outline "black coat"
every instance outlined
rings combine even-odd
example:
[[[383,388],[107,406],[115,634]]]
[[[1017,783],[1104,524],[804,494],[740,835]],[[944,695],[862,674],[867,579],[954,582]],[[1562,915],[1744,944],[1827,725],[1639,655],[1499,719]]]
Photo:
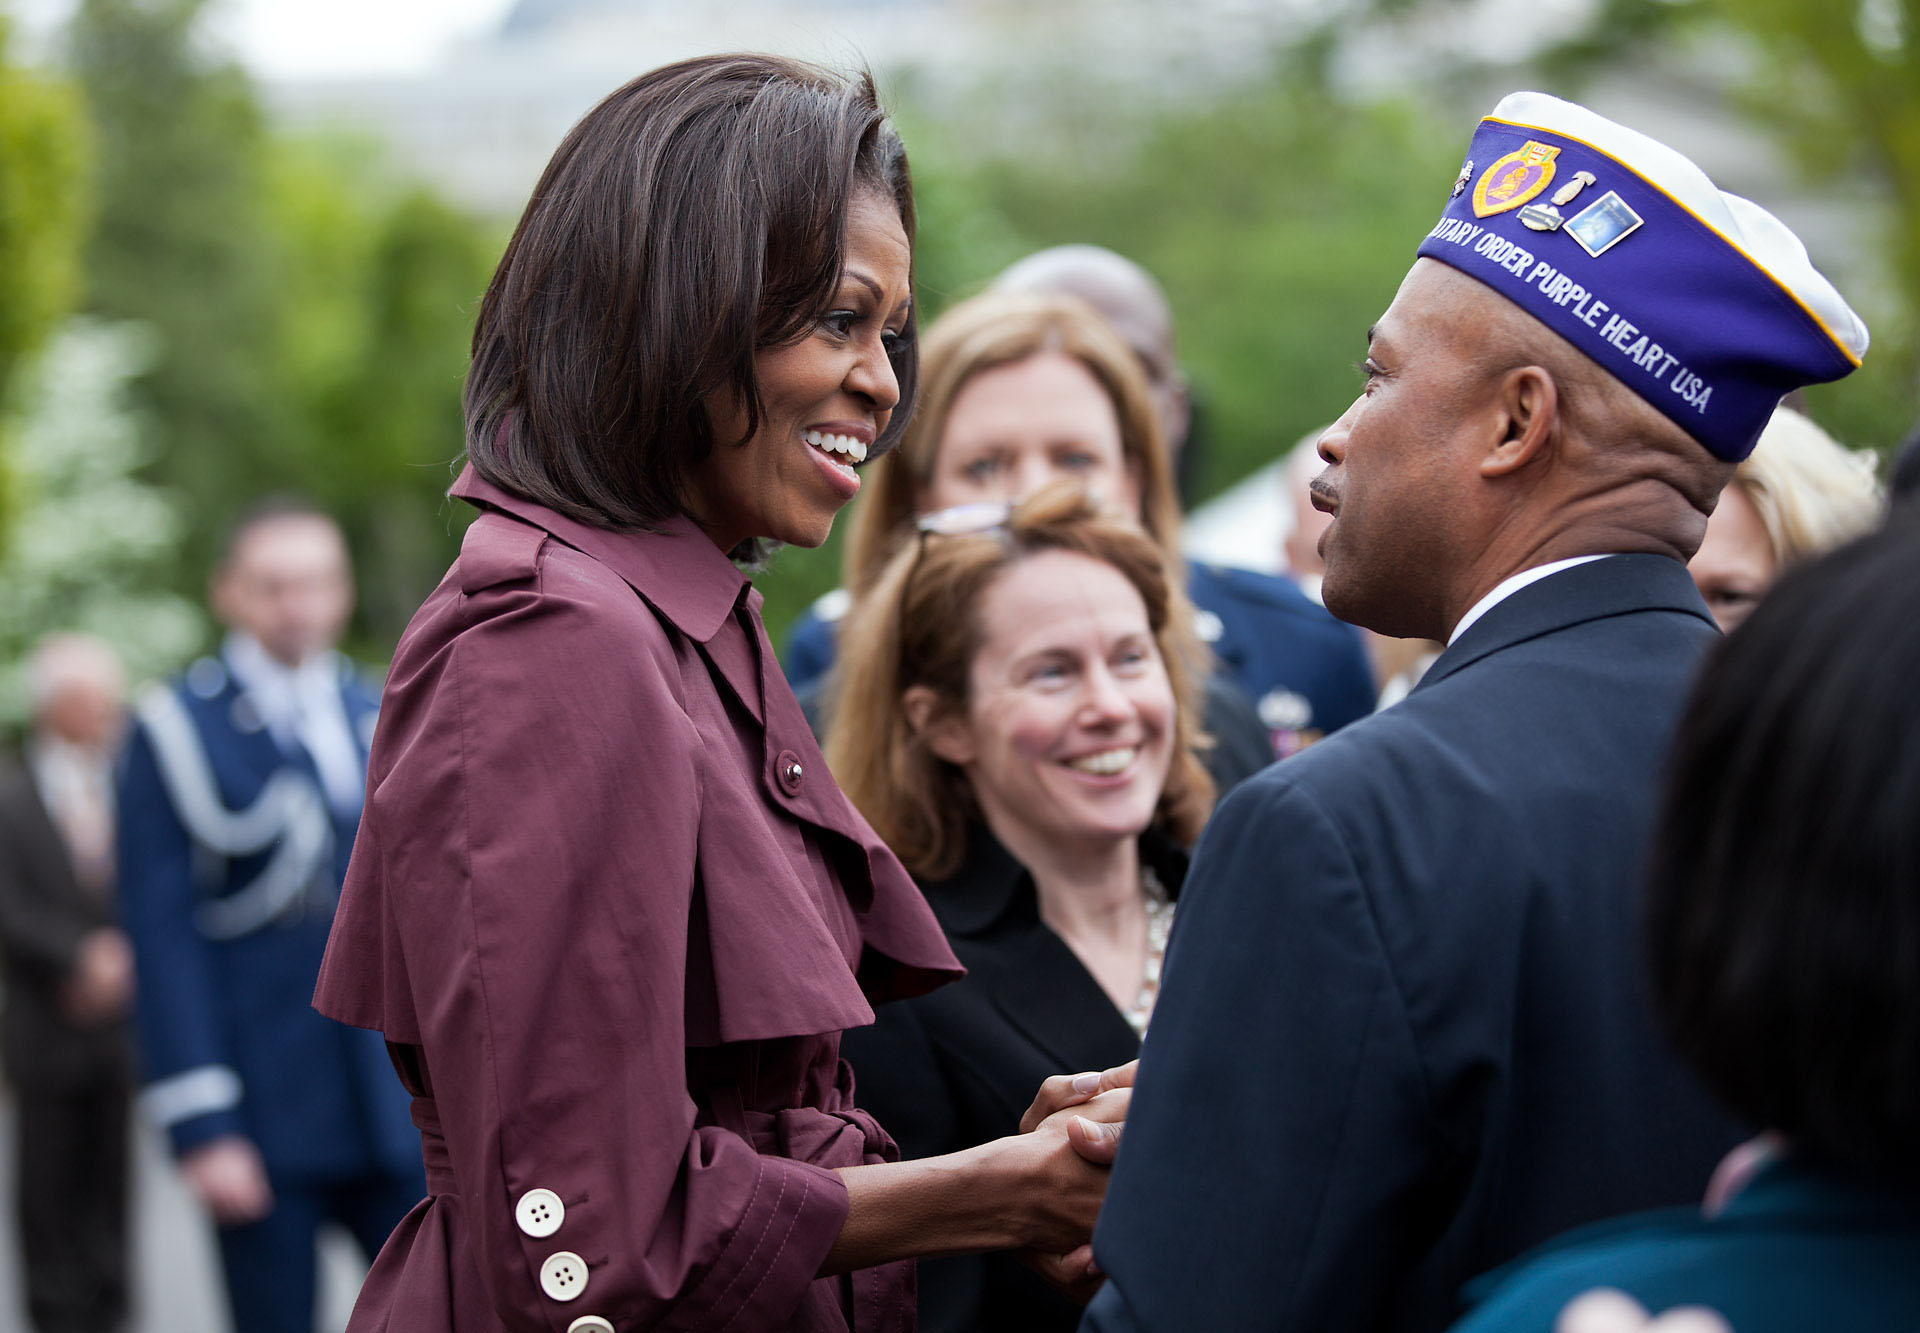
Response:
[[[857,1101],[893,1135],[907,1159],[948,1153],[1018,1132],[1019,1122],[1046,1076],[1108,1068],[1136,1058],[1140,1046],[1132,1027],[1065,942],[1041,921],[1031,875],[983,828],[976,827],[963,865],[951,878],[922,886],[968,976],[924,997],[879,1007],[876,1024],[844,1034],[841,1052],[855,1067]],[[1072,1330],[1081,1312],[1008,1255],[928,1260],[919,1265],[922,1333]],[[1171,895],[1177,895],[1187,867],[1185,853],[1151,831],[1141,842],[1142,855]]]
[[[43,1093],[74,1090],[104,1078],[125,1077],[131,1063],[129,1030],[124,1020],[82,1028],[67,1019],[60,993],[74,969],[81,940],[92,930],[111,924],[111,889],[91,895],[77,882],[65,841],[51,820],[28,769],[10,759],[0,764],[0,958],[4,958],[5,1011],[0,1020],[0,1058],[16,1088]]]
[[[1637,933],[1637,881],[1668,739],[1714,624],[1680,563],[1632,554],[1560,571],[1512,594],[1465,631],[1406,699],[1252,778],[1218,809],[1197,850],[1095,1251],[1110,1280],[1089,1309],[1088,1329],[1434,1330],[1450,1323],[1460,1283],[1568,1227],[1614,1213],[1698,1199],[1717,1159],[1738,1137],[1664,1050],[1644,1001]]]

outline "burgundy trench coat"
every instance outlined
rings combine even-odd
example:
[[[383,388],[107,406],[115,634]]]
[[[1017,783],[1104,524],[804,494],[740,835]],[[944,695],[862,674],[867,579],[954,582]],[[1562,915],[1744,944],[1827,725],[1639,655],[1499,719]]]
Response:
[[[909,876],[835,786],[773,656],[748,580],[686,519],[654,535],[601,531],[500,491],[467,471],[452,490],[482,508],[450,572],[417,613],[395,652],[371,757],[368,801],[314,1001],[326,1015],[385,1033],[423,1138],[430,1196],[403,1220],[375,1262],[352,1317],[351,1333],[692,1329],[901,1330],[913,1327],[911,1264],[816,1279],[849,1207],[834,1167],[894,1159],[894,1144],[853,1102],[838,1034],[873,1020],[869,1001],[922,993],[961,971]]]

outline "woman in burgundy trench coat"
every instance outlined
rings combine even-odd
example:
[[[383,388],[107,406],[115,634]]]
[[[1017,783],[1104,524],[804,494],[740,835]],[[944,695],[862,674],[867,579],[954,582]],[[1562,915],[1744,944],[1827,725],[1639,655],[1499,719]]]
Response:
[[[923,993],[961,971],[912,881],[834,785],[768,645],[756,593],[736,566],[764,538],[816,546],[859,481],[853,464],[892,445],[909,408],[915,367],[910,292],[911,201],[903,158],[868,85],[766,57],[716,57],[666,67],[614,93],[573,130],[541,180],[481,307],[467,392],[469,464],[451,493],[479,508],[458,560],[409,625],[393,660],[372,755],[367,808],[315,999],[323,1013],[385,1033],[424,1140],[430,1197],[405,1219],[376,1261],[353,1316],[354,1333],[514,1330],[911,1329],[913,1255],[1023,1246],[1055,1256],[1083,1246],[1105,1185],[1103,1120],[1123,1111],[1124,1090],[968,1153],[902,1165],[887,1134],[855,1106],[838,1034],[872,1019],[871,1001]],[[1078,1100],[1059,1080],[1031,1118]],[[1085,1271],[1078,1257],[1047,1265],[1062,1280]]]

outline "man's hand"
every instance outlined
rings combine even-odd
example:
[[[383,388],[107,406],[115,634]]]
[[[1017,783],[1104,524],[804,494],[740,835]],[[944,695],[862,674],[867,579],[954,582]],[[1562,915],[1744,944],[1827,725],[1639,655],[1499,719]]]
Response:
[[[114,927],[102,927],[89,932],[80,942],[74,967],[66,979],[60,997],[68,1019],[79,1027],[100,1027],[125,1017],[130,1011],[133,997],[134,967],[132,951],[124,933]]]
[[[1108,1070],[1070,1075],[1056,1075],[1044,1081],[1020,1123],[1020,1133],[1030,1132],[1052,1116],[1065,1109],[1082,1105],[1102,1093],[1132,1086],[1138,1064],[1136,1060]]]
[[[214,1139],[190,1151],[180,1163],[189,1188],[218,1225],[228,1227],[259,1221],[273,1209],[274,1199],[259,1151],[250,1140],[235,1134]]]
[[[1061,1294],[1080,1305],[1086,1305],[1106,1279],[1093,1260],[1090,1242],[1064,1255],[1048,1254],[1029,1249],[1015,1252],[1015,1256]]]

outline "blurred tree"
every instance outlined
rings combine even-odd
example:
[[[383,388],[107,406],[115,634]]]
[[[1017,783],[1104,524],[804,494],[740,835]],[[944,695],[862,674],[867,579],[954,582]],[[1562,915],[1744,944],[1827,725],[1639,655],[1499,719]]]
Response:
[[[371,630],[391,641],[452,560],[471,509],[443,500],[464,444],[461,400],[472,320],[498,248],[473,220],[417,187],[402,193],[373,225],[358,286],[363,318],[352,358],[319,407],[333,468],[315,467],[324,502],[346,517],[362,566],[362,615]],[[381,478],[378,489],[367,493],[367,478]]]
[[[1435,131],[1420,104],[1411,100],[1357,105],[1336,92],[1325,73],[1325,49],[1309,44],[1281,57],[1268,78],[1156,118],[1140,128],[1131,152],[1098,145],[1098,121],[1045,141],[1019,140],[1020,155],[990,158],[977,168],[976,187],[987,207],[1006,218],[1019,242],[1014,253],[1072,240],[1104,244],[1146,265],[1166,286],[1178,320],[1182,359],[1195,382],[1206,414],[1201,493],[1211,493],[1273,458],[1307,430],[1331,420],[1351,399],[1366,329],[1388,302],[1419,240],[1437,215],[1456,167],[1457,134]]]
[[[154,338],[137,325],[76,318],[63,325],[20,377],[14,437],[19,506],[0,552],[0,662],[18,663],[36,639],[55,629],[84,629],[117,647],[136,680],[172,670],[193,653],[205,638],[206,620],[197,603],[163,586],[169,554],[184,532],[176,499],[136,476],[145,459],[145,435],[129,399],[128,384],[146,369],[155,352]],[[21,679],[0,676],[0,722],[19,723],[28,704]]]
[[[8,19],[0,14],[0,412],[9,404],[23,364],[79,295],[80,250],[87,214],[86,166],[89,147],[86,117],[76,89],[55,77],[18,68],[7,59]],[[11,489],[8,471],[0,467],[0,531],[4,531]],[[4,445],[5,429],[0,425],[0,445]]]
[[[179,494],[188,523],[172,580],[181,591],[198,590],[229,518],[263,493],[289,491],[308,496],[340,517],[354,546],[363,597],[352,646],[382,656],[451,557],[457,538],[440,498],[462,439],[458,400],[472,318],[493,246],[485,229],[424,190],[396,179],[372,144],[351,138],[270,134],[243,72],[209,53],[196,31],[205,0],[83,0],[71,33],[74,63],[89,93],[101,140],[101,224],[90,255],[93,306],[104,314],[137,318],[154,330],[158,352],[136,386],[158,440],[150,472]]]
[[[183,585],[197,584],[212,556],[221,520],[246,497],[293,483],[272,449],[287,429],[287,407],[267,371],[272,345],[275,294],[263,205],[264,128],[249,85],[237,66],[210,54],[194,33],[204,0],[82,0],[71,27],[72,62],[91,106],[98,142],[99,220],[87,258],[91,308],[106,318],[139,320],[156,334],[156,356],[137,386],[158,435],[155,472],[179,490],[190,521],[183,543]]]

